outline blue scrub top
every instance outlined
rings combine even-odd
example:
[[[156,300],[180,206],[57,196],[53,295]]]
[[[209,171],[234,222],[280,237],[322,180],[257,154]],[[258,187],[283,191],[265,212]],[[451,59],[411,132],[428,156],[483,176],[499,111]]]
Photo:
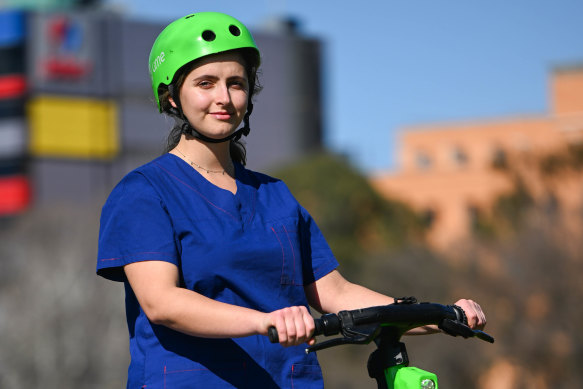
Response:
[[[233,194],[212,184],[181,159],[171,154],[166,154],[128,174],[113,190],[102,210],[97,267],[98,274],[109,279],[125,282],[127,320],[129,329],[131,362],[129,368],[127,388],[323,388],[322,373],[314,354],[305,355],[305,345],[285,348],[278,344],[271,344],[267,337],[259,335],[232,339],[209,339],[190,336],[150,322],[146,317],[124,275],[123,266],[130,263],[149,260],[167,261],[178,266],[182,286],[215,300],[267,312],[290,306],[308,306],[303,286],[312,283],[335,269],[339,265],[311,216],[296,201],[282,181],[246,169],[239,164],[235,165],[237,192]]]

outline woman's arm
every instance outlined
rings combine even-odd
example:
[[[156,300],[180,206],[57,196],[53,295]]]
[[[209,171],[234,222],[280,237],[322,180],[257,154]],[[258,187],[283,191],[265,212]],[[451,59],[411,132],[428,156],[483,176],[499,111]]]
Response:
[[[305,307],[291,307],[269,313],[264,313],[251,309],[220,302],[179,286],[179,274],[176,265],[162,261],[144,261],[130,264],[124,267],[125,274],[145,314],[152,323],[162,325],[190,335],[211,338],[243,337],[257,334],[266,335],[270,326],[275,326],[278,331],[280,343],[285,346],[301,344],[309,340],[313,334],[314,326],[313,321]]]
[[[372,306],[392,304],[395,300],[391,297],[387,296],[350,282],[343,278],[339,272],[335,270],[313,283],[306,286],[305,291],[309,304],[321,313],[336,313],[341,310],[350,310]],[[455,304],[461,307],[466,313],[470,327],[475,328],[483,328],[486,323],[486,319],[479,305],[471,300],[462,299],[457,301]],[[425,334],[439,332],[436,326],[426,326],[408,332],[408,334]]]
[[[394,299],[390,297],[376,292],[359,285],[349,282],[336,270],[335,270],[313,283],[306,286],[305,291],[310,306],[322,313],[336,313],[342,310],[349,310],[371,306],[384,305],[393,303]]]

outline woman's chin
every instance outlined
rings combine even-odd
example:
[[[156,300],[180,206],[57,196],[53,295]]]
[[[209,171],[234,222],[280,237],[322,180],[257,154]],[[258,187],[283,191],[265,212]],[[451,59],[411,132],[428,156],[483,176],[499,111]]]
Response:
[[[223,139],[228,137],[232,135],[236,130],[231,130],[233,131],[217,132],[212,132],[214,133],[200,131],[201,134],[209,138],[217,140]]]

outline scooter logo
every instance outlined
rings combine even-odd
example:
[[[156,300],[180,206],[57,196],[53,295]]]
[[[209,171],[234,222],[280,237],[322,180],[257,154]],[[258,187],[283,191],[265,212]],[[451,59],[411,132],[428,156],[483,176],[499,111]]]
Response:
[[[51,79],[80,80],[92,72],[92,64],[87,57],[87,54],[84,25],[79,22],[65,16],[57,16],[47,21],[43,39],[48,43],[45,48],[49,49],[44,61],[41,61],[42,73],[46,78]]]

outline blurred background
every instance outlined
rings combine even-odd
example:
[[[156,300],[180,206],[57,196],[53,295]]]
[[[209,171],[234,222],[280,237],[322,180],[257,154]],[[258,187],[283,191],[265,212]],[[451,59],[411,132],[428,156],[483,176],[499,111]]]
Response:
[[[129,359],[123,286],[99,278],[94,274],[100,209],[107,195],[124,174],[161,154],[171,121],[156,113],[147,68],[148,53],[157,34],[172,20],[196,11],[221,11],[237,17],[251,29],[263,56],[261,80],[264,88],[256,100],[247,146],[249,167],[284,179],[324,232],[347,278],[393,296],[416,296],[419,300],[450,303],[463,296],[479,301],[488,316],[487,331],[497,339],[494,345],[444,336],[406,338],[412,364],[437,373],[443,388],[565,388],[582,387],[583,340],[580,332],[583,264],[583,77],[583,4],[577,0],[470,3],[459,0],[444,2],[363,1],[352,5],[326,1],[224,1],[213,5],[180,0],[163,3],[147,0],[4,0],[0,2],[0,388],[124,388]],[[375,388],[366,371],[366,360],[373,346],[350,346],[319,352],[327,388]]]

